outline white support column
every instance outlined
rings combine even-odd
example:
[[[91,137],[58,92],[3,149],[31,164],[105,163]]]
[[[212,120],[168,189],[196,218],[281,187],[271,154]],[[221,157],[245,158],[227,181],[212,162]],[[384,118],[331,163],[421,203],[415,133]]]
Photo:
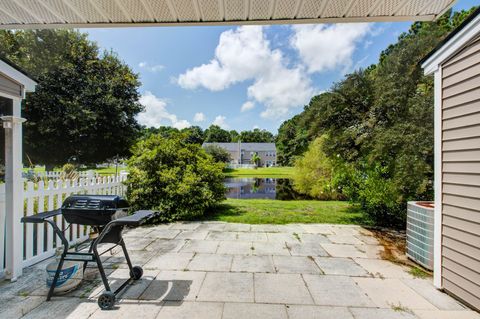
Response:
[[[434,212],[434,286],[442,290],[442,216],[442,200],[443,194],[442,175],[442,69],[440,66],[434,73],[434,125],[434,194],[435,205]]]
[[[5,252],[6,262],[5,276],[14,282],[22,273],[23,247],[23,226],[20,221],[23,214],[23,189],[22,170],[23,166],[22,161],[22,123],[26,120],[20,117],[21,111],[21,99],[13,99],[13,116],[5,116],[1,118],[3,121],[3,126],[5,130],[5,191],[6,231],[5,237],[6,239],[6,248]]]

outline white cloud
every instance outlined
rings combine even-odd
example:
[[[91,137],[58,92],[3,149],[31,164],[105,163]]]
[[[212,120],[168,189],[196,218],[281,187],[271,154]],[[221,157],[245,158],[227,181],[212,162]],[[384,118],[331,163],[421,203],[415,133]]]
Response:
[[[138,66],[141,68],[154,73],[162,71],[164,68],[164,66],[159,64],[157,65],[150,65],[146,62],[140,62]]]
[[[356,48],[357,43],[363,39],[368,34],[371,29],[371,25],[364,23],[350,23],[352,24],[314,25],[301,25],[293,26],[294,35],[292,37],[290,43],[299,53],[301,59],[307,67],[309,72],[320,72],[337,69],[339,67],[346,69],[350,68],[352,64],[352,56]]]
[[[229,126],[226,122],[226,117],[221,115],[217,115],[212,123],[214,125],[216,125],[224,129],[228,129],[229,127]]]
[[[365,41],[363,47],[364,49],[368,49],[374,42],[370,40],[366,40],[368,41]]]
[[[261,26],[244,26],[233,30],[229,30],[222,33],[215,51],[215,56],[209,63],[190,69],[178,77],[178,84],[185,89],[196,89],[202,87],[212,91],[221,91],[236,83],[253,79],[253,83],[248,89],[248,97],[267,106],[261,116],[276,118],[287,114],[291,108],[302,106],[308,102],[314,91],[310,81],[302,66],[289,67],[288,63],[279,49],[272,50]]]
[[[275,119],[287,114],[291,108],[305,105],[314,94],[315,90],[310,87],[310,80],[301,69],[288,69],[281,67],[273,69],[266,77],[260,79],[248,88],[248,96],[265,105],[266,109],[260,115],[265,118]]]
[[[169,121],[172,127],[180,129],[191,126],[191,124],[187,121],[178,119],[176,115],[168,112],[166,108],[167,102],[164,100],[155,96],[155,95],[148,91],[140,97],[139,101],[145,108],[145,110],[139,114],[138,113],[137,119],[139,123],[148,127],[158,127],[162,125],[162,121],[165,120]]]
[[[194,68],[179,76],[178,82],[183,88],[192,89],[203,87],[213,91],[219,91],[227,88],[232,84],[254,78],[266,71],[273,60],[278,60],[282,57],[280,51],[271,51],[268,42],[264,36],[262,27],[258,26],[248,26],[238,28],[234,30],[229,30],[222,33],[215,51],[215,57],[208,63]]]
[[[196,122],[202,122],[206,120],[206,117],[204,113],[199,112],[194,115],[193,121]]]
[[[245,112],[254,108],[255,106],[254,102],[248,101],[244,103],[241,107],[241,112]]]

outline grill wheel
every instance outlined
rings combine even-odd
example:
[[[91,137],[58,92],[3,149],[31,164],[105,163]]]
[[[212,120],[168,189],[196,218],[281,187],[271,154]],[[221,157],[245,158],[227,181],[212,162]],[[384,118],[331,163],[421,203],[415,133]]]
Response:
[[[115,295],[113,292],[109,291],[106,291],[102,293],[98,299],[98,303],[99,307],[103,310],[111,310],[113,307],[115,303]]]
[[[131,271],[130,275],[133,280],[138,280],[142,277],[143,273],[143,269],[139,266],[134,266]]]

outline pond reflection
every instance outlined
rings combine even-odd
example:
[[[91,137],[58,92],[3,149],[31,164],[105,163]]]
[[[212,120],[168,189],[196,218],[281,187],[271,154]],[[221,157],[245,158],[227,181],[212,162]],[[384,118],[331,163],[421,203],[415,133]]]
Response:
[[[293,188],[293,184],[291,179],[275,178],[225,178],[224,185],[228,188],[226,195],[227,198],[245,199],[270,199],[285,200],[304,199],[308,199],[307,197],[296,192]]]

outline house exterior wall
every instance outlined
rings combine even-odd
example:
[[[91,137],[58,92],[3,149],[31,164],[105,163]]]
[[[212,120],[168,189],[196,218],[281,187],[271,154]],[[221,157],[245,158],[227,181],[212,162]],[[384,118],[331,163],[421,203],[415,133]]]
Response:
[[[238,151],[234,151],[228,150],[227,151],[230,155],[231,163],[238,163],[239,158],[240,154]]]
[[[480,310],[480,37],[477,37],[441,65],[441,191],[441,220],[441,287]]]
[[[0,74],[0,93],[3,93],[13,97],[23,98],[22,97],[23,88],[22,85],[14,81],[2,74]]]
[[[257,153],[260,159],[260,166],[276,166],[276,151],[250,151],[242,150],[243,155],[242,156],[241,164],[251,164],[251,159],[253,155],[253,153]]]
[[[259,166],[277,166],[277,154],[276,147],[274,143],[240,143],[204,143],[203,146],[215,145],[224,149],[230,154],[231,164],[252,164],[251,161],[253,154],[258,154],[260,161]]]

